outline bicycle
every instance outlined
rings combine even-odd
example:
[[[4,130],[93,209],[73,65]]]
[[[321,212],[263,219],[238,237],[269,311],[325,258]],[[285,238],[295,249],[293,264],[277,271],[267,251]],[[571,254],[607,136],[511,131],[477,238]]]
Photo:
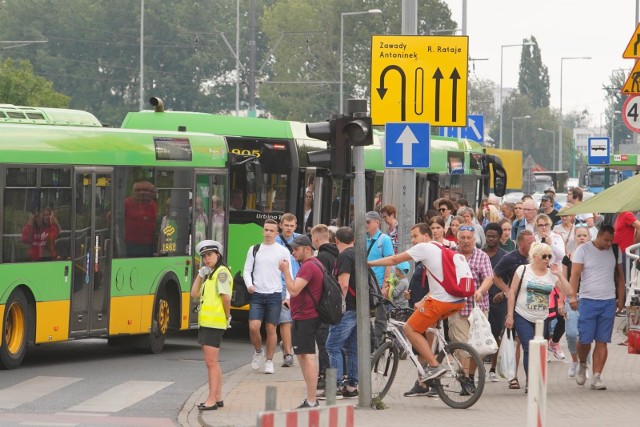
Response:
[[[434,337],[431,348],[440,364],[446,368],[447,372],[438,378],[426,381],[425,385],[435,388],[441,400],[450,407],[456,409],[465,409],[470,407],[478,401],[482,394],[485,382],[485,369],[482,357],[469,345],[465,343],[447,343],[441,325],[443,321],[439,321],[436,327],[431,327],[426,331]],[[386,395],[395,379],[399,362],[398,345],[406,352],[408,358],[416,367],[419,378],[425,376],[425,370],[404,334],[402,328],[409,316],[413,313],[413,309],[395,307],[387,313],[387,328],[383,342],[373,354],[371,363],[372,371],[372,397],[382,400]],[[465,366],[469,366],[467,360],[475,362],[477,367],[475,375],[477,382],[474,390],[470,380],[465,372]]]

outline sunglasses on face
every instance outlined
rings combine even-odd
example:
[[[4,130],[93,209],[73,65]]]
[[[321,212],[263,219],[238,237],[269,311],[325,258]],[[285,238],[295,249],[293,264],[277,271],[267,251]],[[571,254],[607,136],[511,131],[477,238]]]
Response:
[[[469,226],[465,225],[464,226],[460,226],[459,229],[461,231],[469,231],[474,232],[475,230],[473,226]]]
[[[447,211],[449,209],[445,208],[439,208],[438,210],[441,212]]]
[[[580,222],[578,223],[576,223],[575,226],[577,228],[582,228],[580,227],[588,228],[588,225],[586,223]]]
[[[552,256],[551,254],[545,254],[541,255],[541,257],[543,260],[549,260],[553,257]]]

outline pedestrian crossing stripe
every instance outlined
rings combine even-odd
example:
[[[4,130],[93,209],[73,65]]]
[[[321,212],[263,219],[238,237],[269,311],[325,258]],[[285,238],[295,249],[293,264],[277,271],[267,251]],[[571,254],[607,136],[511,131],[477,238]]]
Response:
[[[12,409],[42,397],[48,394],[53,393],[67,386],[82,380],[82,378],[60,377],[38,376],[22,382],[8,388],[0,390],[0,409]]]

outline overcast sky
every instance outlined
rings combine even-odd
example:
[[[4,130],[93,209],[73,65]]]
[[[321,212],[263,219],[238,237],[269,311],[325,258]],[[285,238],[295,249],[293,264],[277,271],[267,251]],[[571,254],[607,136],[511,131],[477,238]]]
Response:
[[[467,25],[470,58],[487,58],[487,61],[475,61],[475,75],[479,78],[488,78],[500,85],[500,56],[503,49],[503,87],[517,87],[518,71],[521,50],[518,46],[501,49],[502,45],[519,43],[532,35],[536,38],[541,51],[542,61],[549,69],[551,106],[557,109],[560,105],[560,70],[562,57],[589,56],[592,60],[564,60],[563,72],[562,99],[564,112],[588,109],[591,114],[591,126],[599,126],[605,119],[600,115],[606,111],[605,93],[601,87],[608,84],[612,71],[620,68],[631,69],[635,62],[631,59],[622,59],[622,53],[635,31],[635,16],[636,0],[538,0],[534,1],[512,0],[468,0]],[[443,0],[449,5],[454,20],[462,26],[462,0]],[[472,61],[469,66],[470,79],[474,76]]]

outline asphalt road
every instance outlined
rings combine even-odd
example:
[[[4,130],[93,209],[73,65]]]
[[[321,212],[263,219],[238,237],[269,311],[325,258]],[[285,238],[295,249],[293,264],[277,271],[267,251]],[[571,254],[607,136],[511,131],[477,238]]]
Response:
[[[0,425],[103,425],[176,425],[178,414],[184,403],[192,393],[206,383],[207,379],[202,352],[197,342],[197,331],[189,331],[169,336],[161,354],[142,354],[128,348],[110,347],[105,340],[95,339],[48,344],[30,347],[22,366],[16,370],[0,371]],[[237,326],[225,335],[221,352],[221,366],[224,374],[249,362],[252,352],[248,339],[248,329]]]

